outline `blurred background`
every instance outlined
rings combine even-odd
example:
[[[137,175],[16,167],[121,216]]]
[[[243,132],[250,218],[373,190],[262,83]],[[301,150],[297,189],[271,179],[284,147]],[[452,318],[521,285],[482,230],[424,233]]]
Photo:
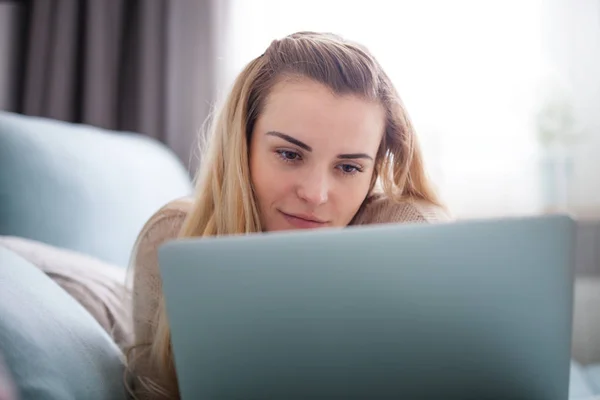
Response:
[[[367,45],[392,78],[413,119],[424,150],[429,173],[455,216],[463,218],[533,214],[565,209],[583,219],[600,217],[600,45],[600,0],[398,0],[309,0],[297,1],[275,0],[17,0],[0,2],[0,110],[149,135],[170,147],[193,175],[198,163],[197,141],[208,113],[226,94],[232,82],[247,62],[260,55],[272,40],[300,30],[330,31]]]

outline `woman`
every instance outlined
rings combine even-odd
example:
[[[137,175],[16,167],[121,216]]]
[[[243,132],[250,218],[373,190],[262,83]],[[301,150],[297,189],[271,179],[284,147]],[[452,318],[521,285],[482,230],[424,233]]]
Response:
[[[195,199],[175,200],[156,213],[141,231],[133,256],[135,336],[136,345],[129,354],[129,364],[133,377],[134,393],[137,398],[179,398],[157,262],[157,246],[172,238],[252,233],[256,232],[394,222],[427,222],[448,219],[425,174],[421,153],[409,118],[390,80],[366,49],[330,34],[300,32],[273,42],[263,54],[249,63],[236,80],[221,112],[216,119],[199,173]]]

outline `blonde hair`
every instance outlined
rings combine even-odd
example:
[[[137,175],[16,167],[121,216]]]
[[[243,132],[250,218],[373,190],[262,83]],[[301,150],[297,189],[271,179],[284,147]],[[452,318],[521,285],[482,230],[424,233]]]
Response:
[[[385,132],[378,152],[371,192],[377,182],[386,196],[397,201],[423,200],[436,205],[441,205],[424,171],[423,160],[414,130],[404,106],[392,83],[379,64],[365,48],[333,34],[300,32],[272,42],[264,54],[251,61],[238,76],[220,112],[215,119],[197,178],[195,202],[187,216],[180,233],[181,238],[253,233],[262,231],[259,214],[250,178],[249,163],[249,144],[254,125],[273,86],[283,79],[310,79],[325,85],[338,95],[355,95],[370,101],[380,102],[386,113]],[[156,369],[157,382],[152,385],[158,393],[171,397],[179,396],[164,302],[161,298],[155,321],[156,331],[154,340],[149,346],[150,359]]]

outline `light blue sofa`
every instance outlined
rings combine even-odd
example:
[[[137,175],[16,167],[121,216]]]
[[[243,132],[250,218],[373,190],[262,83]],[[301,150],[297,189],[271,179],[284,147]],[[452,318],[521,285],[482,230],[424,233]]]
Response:
[[[192,186],[189,174],[172,152],[154,140],[132,133],[114,132],[86,126],[0,112],[0,358],[7,365],[21,399],[125,399],[122,347],[75,298],[55,282],[64,268],[86,267],[85,276],[73,285],[72,279],[63,280],[65,286],[81,293],[93,284],[118,303],[119,285],[125,287],[125,272],[134,242],[144,223],[161,206],[176,198],[191,195]]]
[[[85,126],[0,112],[0,360],[6,363],[22,399],[126,399],[123,375],[123,345],[101,326],[98,315],[94,315],[58,284],[50,261],[84,265],[95,270],[94,280],[111,278],[121,285],[125,284],[125,270],[135,238],[150,215],[170,200],[188,195],[193,191],[189,175],[173,154],[157,142],[135,134],[108,131]],[[600,283],[592,278],[582,278],[577,281],[573,368],[571,378],[571,399],[584,399],[600,392]],[[51,245],[54,250],[28,244],[20,239]],[[32,251],[21,251],[29,245]]]
[[[127,265],[129,254],[141,226],[160,206],[179,196],[189,195],[191,188],[189,175],[172,153],[159,143],[141,135],[107,131],[91,127],[0,112],[0,233],[29,238],[56,246],[78,251],[121,266]]]

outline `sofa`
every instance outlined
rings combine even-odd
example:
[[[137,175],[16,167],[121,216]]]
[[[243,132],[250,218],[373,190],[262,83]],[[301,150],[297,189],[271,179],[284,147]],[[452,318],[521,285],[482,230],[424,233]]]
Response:
[[[153,139],[135,133],[110,131],[89,126],[0,112],[0,362],[8,372],[21,399],[127,399],[123,354],[132,342],[127,303],[131,284],[127,273],[130,254],[138,234],[151,215],[168,201],[192,194],[190,174],[171,151]]]
[[[148,218],[163,205],[173,199],[190,195],[193,189],[190,175],[170,150],[156,141],[135,133],[115,132],[83,125],[0,112],[0,372],[5,371],[20,399],[123,399],[128,397],[124,355],[131,343],[131,333],[126,324],[131,282],[127,273],[130,253],[139,232]],[[582,399],[600,395],[600,277],[586,275],[577,277],[575,289],[575,314],[573,328],[573,361],[571,367],[570,399]]]

